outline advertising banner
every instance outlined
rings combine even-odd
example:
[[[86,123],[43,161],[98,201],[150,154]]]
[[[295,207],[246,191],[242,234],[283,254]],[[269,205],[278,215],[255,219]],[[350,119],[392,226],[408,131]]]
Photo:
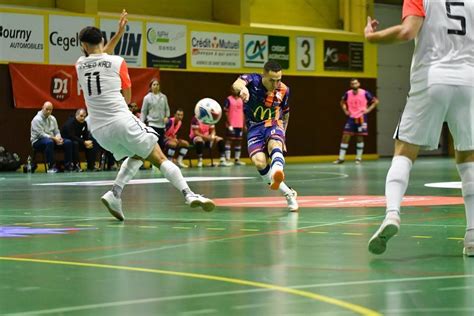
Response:
[[[5,13],[0,13],[0,60],[9,61],[32,62],[44,62],[44,17],[40,15]]]
[[[361,42],[332,41],[326,40],[324,43],[324,69],[332,71],[357,71],[364,72],[364,44]]]
[[[240,34],[206,32],[196,32],[194,30],[191,34],[191,59],[193,67],[229,68],[241,68],[241,55]]]
[[[124,58],[129,67],[138,67],[142,66],[143,43],[142,40],[143,35],[142,32],[142,22],[136,21],[128,21],[126,27],[126,31],[115,48],[114,55],[118,55]],[[100,19],[100,28],[103,34],[106,43],[115,34],[118,28],[118,21],[115,19]]]
[[[74,64],[77,60],[83,54],[80,49],[79,33],[83,27],[94,25],[95,23],[94,18],[71,16],[49,15],[49,30],[48,34],[49,50],[49,64]]]
[[[9,69],[12,80],[13,95],[15,108],[27,108],[40,109],[45,101],[51,101],[56,109],[74,109],[81,108],[85,106],[82,90],[78,82],[75,66],[57,65],[23,64],[9,63]],[[157,69],[140,68],[128,68],[132,83],[132,101],[141,106],[143,98],[148,92],[149,81],[153,78],[158,78],[159,73]]]
[[[147,23],[146,29],[147,51],[147,67],[164,68],[177,68],[186,69],[186,35],[187,29],[185,25],[153,23]]]

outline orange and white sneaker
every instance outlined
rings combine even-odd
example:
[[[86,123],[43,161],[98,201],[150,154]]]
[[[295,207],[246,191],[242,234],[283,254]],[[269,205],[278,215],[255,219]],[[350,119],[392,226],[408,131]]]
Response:
[[[277,170],[272,174],[271,179],[270,188],[273,190],[278,190],[280,186],[281,182],[283,182],[285,178],[285,176],[283,170]]]

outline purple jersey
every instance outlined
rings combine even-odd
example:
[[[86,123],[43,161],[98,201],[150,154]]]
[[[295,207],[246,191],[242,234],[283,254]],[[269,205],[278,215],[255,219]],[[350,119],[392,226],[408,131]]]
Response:
[[[262,83],[262,76],[258,74],[246,74],[238,77],[246,82],[246,86],[249,91],[249,100],[244,105],[244,111],[247,125],[249,128],[255,125],[271,126],[275,124],[282,125],[282,119],[284,114],[288,113],[290,109],[288,104],[289,92],[289,88],[282,81],[277,89],[269,93]]]

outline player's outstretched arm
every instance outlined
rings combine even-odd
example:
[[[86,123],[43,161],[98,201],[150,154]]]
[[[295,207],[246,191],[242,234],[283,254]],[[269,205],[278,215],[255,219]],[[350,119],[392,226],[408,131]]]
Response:
[[[422,26],[424,19],[423,17],[415,16],[407,16],[400,25],[394,26],[380,31],[376,31],[379,22],[368,17],[367,22],[364,33],[367,40],[371,43],[383,44],[387,44],[400,43],[413,40],[416,37]]]
[[[128,23],[127,15],[129,14],[127,12],[124,8],[123,10],[120,17],[118,29],[117,31],[107,44],[104,47],[104,52],[108,54],[113,54],[115,48],[118,43],[125,32],[125,28],[127,23]]]

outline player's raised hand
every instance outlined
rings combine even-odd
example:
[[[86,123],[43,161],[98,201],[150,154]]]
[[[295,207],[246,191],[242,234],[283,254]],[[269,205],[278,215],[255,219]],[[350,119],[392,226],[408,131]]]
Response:
[[[375,32],[379,24],[379,22],[375,19],[371,20],[373,19],[369,16],[367,18],[367,24],[364,31],[365,36],[367,39],[367,36]]]
[[[120,17],[119,24],[119,32],[125,32],[125,28],[128,22],[127,16],[128,14],[126,10],[124,8],[123,10]]]
[[[244,87],[240,90],[239,95],[245,103],[246,102],[249,100],[249,92],[247,87]]]

